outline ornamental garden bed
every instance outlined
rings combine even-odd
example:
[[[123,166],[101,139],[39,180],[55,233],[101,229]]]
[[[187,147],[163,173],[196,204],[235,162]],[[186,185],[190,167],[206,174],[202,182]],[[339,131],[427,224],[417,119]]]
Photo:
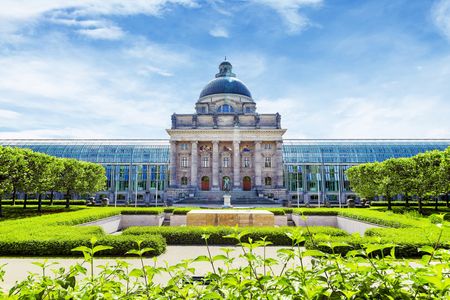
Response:
[[[203,234],[211,234],[210,245],[234,245],[233,240],[223,237],[233,233],[234,227],[209,227],[159,226],[164,211],[175,216],[183,216],[175,209],[149,208],[85,208],[81,210],[0,222],[0,255],[29,256],[73,256],[72,248],[82,245],[88,245],[91,237],[95,236],[103,245],[115,245],[113,250],[104,251],[101,255],[120,256],[133,247],[136,241],[143,240],[145,247],[155,248],[150,255],[158,255],[164,251],[166,243],[170,245],[204,245]],[[372,223],[374,227],[366,229],[365,235],[355,235],[339,228],[315,226],[303,227],[286,227],[238,228],[239,232],[247,232],[246,238],[250,237],[255,241],[265,237],[274,245],[290,245],[291,241],[287,234],[302,230],[306,236],[314,235],[315,243],[307,238],[303,245],[308,249],[318,249],[329,251],[319,244],[331,241],[343,244],[334,250],[340,253],[346,253],[350,250],[357,250],[362,244],[391,243],[396,244],[395,251],[398,257],[417,257],[421,255],[417,249],[426,245],[432,245],[437,239],[440,233],[439,229],[431,222],[432,218],[423,218],[380,211],[372,209],[353,209],[314,208],[310,209],[279,210],[276,215],[284,214],[285,218],[291,211],[293,220],[301,216],[323,216],[352,220],[363,224]],[[121,228],[120,221],[124,218],[144,219],[147,217],[155,221],[154,226],[126,227],[121,236],[108,235],[106,230],[97,222],[101,219],[110,218],[116,222],[117,228]],[[446,227],[442,233],[441,245],[447,248],[450,241],[450,230]],[[75,226],[89,222],[95,222],[85,226]]]

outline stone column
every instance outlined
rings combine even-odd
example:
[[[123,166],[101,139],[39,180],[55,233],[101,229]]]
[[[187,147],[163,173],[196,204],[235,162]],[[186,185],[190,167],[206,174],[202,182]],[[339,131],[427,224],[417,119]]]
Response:
[[[212,144],[213,144],[212,153],[212,190],[219,190],[219,142],[217,141],[213,141]]]
[[[276,187],[279,188],[283,187],[283,161],[282,142],[277,140],[276,145],[275,163],[276,171]]]
[[[193,141],[191,144],[191,186],[197,188],[197,179],[198,161],[198,154],[197,147],[198,143],[197,141]]]
[[[262,160],[261,147],[261,143],[260,141],[256,141],[255,144],[254,160],[255,180],[255,187],[257,188],[261,188],[262,186]]]
[[[240,141],[234,141],[233,144],[233,156],[234,154],[233,161],[233,186],[235,190],[241,189],[240,188],[241,183],[240,172]]]
[[[170,174],[170,187],[176,187],[178,186],[177,181],[177,173],[176,175],[177,167],[176,169],[177,161],[177,160],[176,141],[171,141],[170,144],[170,164],[169,168]]]

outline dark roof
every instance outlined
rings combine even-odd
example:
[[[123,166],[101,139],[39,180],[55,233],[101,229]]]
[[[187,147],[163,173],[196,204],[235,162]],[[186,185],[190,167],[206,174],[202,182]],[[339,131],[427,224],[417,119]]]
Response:
[[[210,95],[217,94],[236,94],[246,96],[252,98],[251,94],[249,90],[242,81],[234,77],[230,77],[220,77],[216,78],[208,83],[203,89],[200,94],[200,98]]]

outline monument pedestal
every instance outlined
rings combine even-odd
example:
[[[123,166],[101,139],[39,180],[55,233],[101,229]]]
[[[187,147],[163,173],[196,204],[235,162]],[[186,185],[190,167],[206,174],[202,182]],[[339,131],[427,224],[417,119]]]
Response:
[[[224,208],[228,208],[232,207],[231,204],[231,195],[227,194],[223,195],[224,202],[223,206]]]

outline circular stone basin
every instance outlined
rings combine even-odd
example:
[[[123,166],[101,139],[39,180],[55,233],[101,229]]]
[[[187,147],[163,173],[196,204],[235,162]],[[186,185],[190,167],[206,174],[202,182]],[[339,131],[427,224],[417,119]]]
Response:
[[[187,213],[187,226],[234,226],[238,225],[239,227],[252,226],[274,226],[274,213],[264,210],[234,210],[230,209],[220,210],[208,209],[206,210],[193,210]]]

